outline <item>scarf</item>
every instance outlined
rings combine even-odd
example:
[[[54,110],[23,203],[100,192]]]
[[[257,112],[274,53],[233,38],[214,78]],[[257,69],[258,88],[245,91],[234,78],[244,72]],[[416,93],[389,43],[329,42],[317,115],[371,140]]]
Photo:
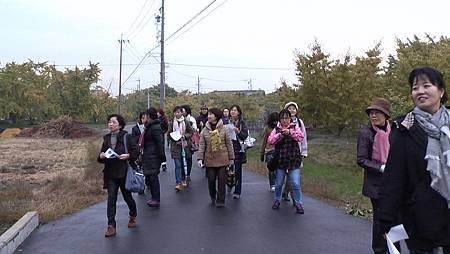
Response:
[[[175,118],[174,117],[173,123],[173,127],[174,131],[179,130],[181,135],[184,135],[186,130],[186,126],[185,123],[184,118],[182,115],[179,119]]]
[[[216,129],[214,130],[209,132],[211,142],[211,146],[212,152],[216,152],[220,150],[220,145],[221,143],[219,131],[220,130]]]
[[[141,134],[144,133],[145,127],[145,125],[144,124],[140,124],[138,121],[137,125],[139,129]]]
[[[385,164],[386,163],[389,152],[390,145],[389,141],[389,137],[391,130],[391,129],[390,125],[388,121],[386,121],[386,131],[385,131],[381,129],[377,126],[372,124],[372,128],[376,131],[375,137],[374,135],[374,140],[372,152],[372,159],[381,162],[381,164]]]
[[[419,126],[425,131],[428,136],[428,142],[425,159],[427,162],[427,169],[430,173],[431,179],[431,187],[447,200],[448,207],[450,208],[450,131],[449,127],[450,121],[450,112],[445,107],[441,106],[441,108],[433,115],[430,114],[421,110],[417,107],[414,108],[413,113],[418,122]]]

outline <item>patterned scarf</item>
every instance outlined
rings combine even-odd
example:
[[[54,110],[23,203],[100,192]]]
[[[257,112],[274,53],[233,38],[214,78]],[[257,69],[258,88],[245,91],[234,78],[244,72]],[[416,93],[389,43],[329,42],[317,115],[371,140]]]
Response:
[[[216,129],[214,130],[209,132],[210,137],[211,145],[212,152],[216,152],[220,150],[220,145],[221,143],[219,131],[220,130]]]
[[[179,130],[181,135],[184,135],[186,130],[185,120],[183,116],[182,115],[179,119],[175,118],[174,117],[173,124],[173,129],[174,131]]]
[[[413,113],[418,122],[419,126],[428,134],[428,142],[425,159],[427,162],[427,169],[430,173],[431,179],[432,180],[430,186],[446,199],[450,209],[450,131],[449,127],[450,121],[450,112],[445,107],[441,106],[441,108],[433,115],[430,114],[421,110],[417,107],[414,108]]]
[[[373,147],[372,152],[372,159],[380,162],[384,165],[386,163],[389,152],[390,145],[389,142],[389,135],[391,131],[391,129],[390,125],[388,121],[386,121],[387,126],[386,127],[386,131],[385,131],[381,129],[377,126],[376,125],[372,125],[372,127],[376,132],[374,139]]]

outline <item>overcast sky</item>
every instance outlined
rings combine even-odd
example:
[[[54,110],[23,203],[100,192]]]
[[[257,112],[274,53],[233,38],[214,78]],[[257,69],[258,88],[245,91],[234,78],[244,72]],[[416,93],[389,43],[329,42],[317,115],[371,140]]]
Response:
[[[179,91],[186,89],[197,92],[197,76],[200,76],[200,91],[248,89],[250,78],[253,89],[262,89],[270,92],[284,79],[291,83],[297,82],[294,63],[294,51],[306,52],[316,38],[333,57],[343,56],[348,51],[355,55],[361,55],[381,40],[385,55],[394,53],[395,38],[405,39],[416,34],[422,37],[426,32],[433,36],[450,35],[449,1],[387,0],[370,1],[344,0],[339,1],[325,0],[304,1],[300,0],[217,0],[211,7],[184,29],[167,42],[165,53],[167,65],[167,83]],[[0,22],[2,29],[0,43],[0,66],[13,61],[21,63],[29,59],[40,62],[45,61],[63,68],[73,68],[76,64],[83,67],[90,61],[100,64],[102,71],[100,84],[114,94],[118,93],[119,61],[119,39],[122,33],[128,42],[124,44],[122,81],[129,80],[123,85],[125,94],[136,88],[140,78],[141,89],[159,83],[159,47],[153,51],[154,57],[147,58],[134,75],[130,74],[144,54],[157,45],[155,17],[161,4],[161,0],[80,0],[76,1],[56,0],[0,0]],[[166,37],[173,33],[213,0],[165,0],[166,22]],[[204,66],[224,66],[218,68]],[[252,67],[247,69],[239,67]]]

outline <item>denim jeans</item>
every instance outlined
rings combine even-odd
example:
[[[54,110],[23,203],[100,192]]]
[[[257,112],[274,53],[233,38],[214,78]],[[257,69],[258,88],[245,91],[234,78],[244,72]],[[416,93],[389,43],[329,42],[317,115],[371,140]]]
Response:
[[[291,184],[294,192],[294,197],[293,197],[296,203],[301,204],[302,204],[302,200],[301,185],[300,169],[294,169],[288,171],[288,174],[291,180]],[[281,199],[282,189],[286,172],[285,170],[277,169],[276,176],[275,201],[276,200],[280,201]]]
[[[242,163],[235,163],[234,165],[236,181],[235,189],[234,190],[234,194],[238,194],[239,195],[241,194],[242,184]]]
[[[191,175],[192,165],[192,157],[186,157],[187,167],[187,176],[190,176]],[[182,163],[181,172],[181,179],[184,181],[186,179],[186,175],[184,171],[184,163]],[[183,159],[180,160],[183,161]]]
[[[151,195],[151,199],[159,202],[160,200],[160,189],[159,176],[157,175],[145,175],[145,182],[149,189],[150,189]]]
[[[136,204],[132,196],[131,192],[125,189],[125,177],[121,178],[115,179],[108,178],[107,184],[108,196],[107,207],[107,211],[108,225],[116,226],[115,216],[116,212],[116,206],[119,187],[123,197],[128,206],[129,210],[129,216],[136,216],[137,214]]]
[[[181,175],[181,171],[184,170],[183,167],[183,159],[181,158],[179,159],[174,159],[175,167],[175,176],[176,184],[180,184],[182,181]]]

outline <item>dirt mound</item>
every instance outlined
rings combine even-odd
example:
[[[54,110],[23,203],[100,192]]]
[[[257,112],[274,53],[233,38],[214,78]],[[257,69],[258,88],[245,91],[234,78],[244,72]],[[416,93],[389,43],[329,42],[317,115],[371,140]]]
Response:
[[[33,128],[26,128],[22,129],[22,130],[18,136],[19,137],[32,137],[33,135],[34,134],[40,129],[35,127]]]
[[[5,138],[15,137],[19,135],[21,131],[19,128],[9,128],[5,129],[1,134],[0,137]]]
[[[87,137],[95,135],[95,132],[91,129],[85,126],[80,123],[75,121],[69,116],[65,115],[60,117],[56,119],[51,120],[41,126],[37,132],[32,136],[34,137],[57,138],[78,138]]]

